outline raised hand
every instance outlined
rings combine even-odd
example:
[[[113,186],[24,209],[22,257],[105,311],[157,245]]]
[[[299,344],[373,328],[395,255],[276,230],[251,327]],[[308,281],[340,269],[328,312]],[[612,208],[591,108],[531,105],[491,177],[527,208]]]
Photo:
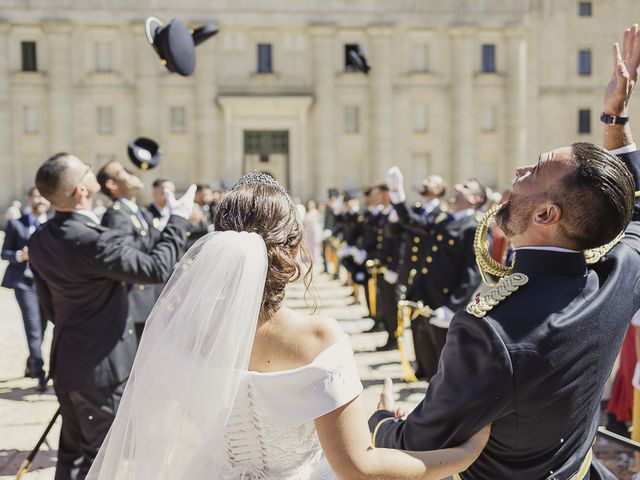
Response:
[[[194,200],[196,189],[196,185],[192,184],[181,198],[176,200],[173,192],[167,188],[163,189],[171,215],[176,215],[188,220],[191,217],[194,205]]]
[[[406,196],[404,192],[403,177],[401,170],[396,166],[392,166],[394,167],[389,168],[386,174],[386,183],[390,190],[390,197],[391,201],[395,204],[404,202],[406,200]]]
[[[622,52],[617,41],[613,46],[613,52],[614,70],[611,78],[605,90],[604,101],[604,112],[610,115],[619,116],[628,116],[628,103],[632,93],[633,89],[637,82],[640,71],[640,30],[637,23],[624,31],[622,46]]]

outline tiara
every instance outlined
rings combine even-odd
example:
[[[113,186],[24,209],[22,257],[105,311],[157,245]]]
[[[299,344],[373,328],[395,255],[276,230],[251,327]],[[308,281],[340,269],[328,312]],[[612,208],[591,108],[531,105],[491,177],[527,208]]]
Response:
[[[288,197],[288,193],[285,188],[270,175],[266,173],[254,171],[245,175],[239,179],[231,186],[229,190],[231,191],[241,186],[246,185],[260,184],[267,185],[274,187],[282,193]]]

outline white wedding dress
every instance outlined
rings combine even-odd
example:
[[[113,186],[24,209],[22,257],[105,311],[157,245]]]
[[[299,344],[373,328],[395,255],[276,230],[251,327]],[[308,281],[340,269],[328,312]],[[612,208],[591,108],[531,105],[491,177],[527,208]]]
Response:
[[[322,452],[313,420],[352,401],[362,390],[349,340],[345,336],[317,356],[310,364],[291,370],[264,373],[249,371],[248,366],[260,311],[268,263],[265,243],[256,233],[227,232],[204,235],[184,256],[162,293],[147,321],[131,374],[113,424],[88,475],[87,480],[314,480],[336,478]]]
[[[264,373],[247,371],[242,381],[225,434],[226,451],[220,452],[219,465],[219,478],[226,480],[323,480],[336,478],[322,452],[313,420],[346,404],[361,393],[362,387],[355,364],[349,340],[346,336],[324,351],[310,364],[293,370]]]

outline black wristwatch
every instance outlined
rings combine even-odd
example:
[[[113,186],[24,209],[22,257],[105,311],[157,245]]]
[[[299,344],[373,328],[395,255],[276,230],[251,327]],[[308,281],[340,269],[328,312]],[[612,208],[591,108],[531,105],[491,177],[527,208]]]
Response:
[[[600,119],[603,123],[610,125],[624,125],[629,122],[629,117],[616,116],[610,115],[606,113],[602,112]]]

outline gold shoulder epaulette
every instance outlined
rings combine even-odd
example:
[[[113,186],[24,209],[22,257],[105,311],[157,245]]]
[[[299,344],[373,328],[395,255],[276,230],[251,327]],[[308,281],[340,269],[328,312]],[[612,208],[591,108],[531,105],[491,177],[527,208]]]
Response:
[[[484,317],[489,311],[513,293],[517,291],[520,287],[528,283],[528,278],[525,274],[519,273],[513,273],[500,279],[496,285],[483,294],[478,292],[473,300],[466,306],[466,311],[470,314],[480,318]]]
[[[86,221],[86,225],[91,228],[100,232],[105,232],[110,230],[109,228],[91,221],[87,222]]]

